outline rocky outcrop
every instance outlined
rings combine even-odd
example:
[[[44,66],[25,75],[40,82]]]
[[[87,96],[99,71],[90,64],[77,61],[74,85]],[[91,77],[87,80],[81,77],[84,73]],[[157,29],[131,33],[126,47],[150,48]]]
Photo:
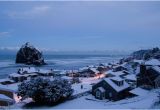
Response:
[[[125,62],[129,62],[135,59],[140,60],[147,60],[155,58],[153,59],[159,59],[160,61],[160,49],[157,47],[156,47],[152,49],[140,50],[134,52],[130,55],[122,59],[120,59],[119,63],[121,64]]]
[[[26,45],[23,45],[17,53],[16,58],[16,63],[21,63],[29,65],[31,64],[36,65],[45,65],[46,63],[45,64],[44,59],[42,53],[43,52],[41,52],[34,47],[28,43],[24,44]]]
[[[131,56],[135,59],[140,59],[147,60],[152,58],[159,59],[160,59],[160,50],[157,46],[156,48],[145,50],[138,50],[140,51],[133,52]]]

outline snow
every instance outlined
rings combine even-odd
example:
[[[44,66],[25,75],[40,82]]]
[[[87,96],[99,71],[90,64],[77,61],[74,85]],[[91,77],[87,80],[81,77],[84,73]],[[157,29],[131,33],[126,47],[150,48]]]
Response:
[[[1,90],[5,90],[9,91],[14,92],[18,90],[18,85],[21,83],[13,83],[15,84],[4,85],[0,84],[0,90],[3,89]]]
[[[145,65],[160,65],[160,61],[156,59],[152,59],[147,61],[146,60]]]
[[[27,67],[29,68],[25,67],[27,68],[21,68],[20,71],[21,69],[20,73],[22,73],[26,71],[28,73],[34,73],[38,71],[33,67]]]
[[[125,78],[126,79],[136,81],[137,80],[136,75],[132,74],[128,74],[130,75],[126,75]]]
[[[98,74],[100,72],[96,69],[98,68],[90,68],[90,70],[91,70],[96,74]]]
[[[13,82],[15,81],[8,79],[10,78],[6,78],[4,79],[0,79],[0,82],[11,81],[9,82]]]
[[[42,69],[40,69],[39,68],[38,73],[45,74],[52,73],[54,71]]]
[[[149,93],[144,96],[138,96],[133,98],[125,99],[118,101],[114,102],[106,100],[98,100],[93,97],[95,96],[90,95],[81,97],[73,100],[67,101],[63,103],[59,104],[55,106],[50,107],[46,106],[40,107],[35,109],[69,109],[67,110],[74,109],[150,109],[153,105],[155,101],[157,98],[157,93],[153,92],[155,91],[150,91]],[[87,99],[91,99],[92,100],[87,100]]]
[[[67,71],[64,70],[59,73],[59,74],[64,75],[65,75]]]
[[[150,67],[152,68],[159,73],[160,73],[160,67],[158,66],[154,66]]]
[[[123,81],[123,85],[119,86],[113,82],[110,78],[106,78],[104,79],[112,88],[113,86],[113,90],[114,89],[118,92],[122,91],[130,87],[129,86],[125,81]]]
[[[109,78],[116,81],[123,81],[123,79],[118,76],[114,77]]]
[[[9,77],[18,77],[25,76],[27,75],[22,75],[17,73],[16,73],[9,74]]]
[[[63,79],[72,80],[74,78],[66,76],[62,76]]]
[[[136,88],[130,91],[130,93],[140,96],[144,96],[148,94],[150,92],[147,90],[143,89],[139,87],[137,88]]]
[[[115,76],[120,76],[126,74],[122,71],[115,72],[109,71],[111,72],[107,72]]]
[[[98,88],[101,92],[105,92],[105,89],[103,87],[98,87],[97,90]]]
[[[138,60],[134,59],[133,62],[141,64],[144,63],[144,60]]]
[[[81,71],[83,71],[89,69],[89,67],[83,67],[78,69]]]
[[[85,92],[90,91],[92,89],[92,85],[88,84],[81,83],[77,84],[73,84],[72,87],[72,88],[74,91],[73,95],[75,95]],[[81,90],[81,86],[82,84],[83,88]]]

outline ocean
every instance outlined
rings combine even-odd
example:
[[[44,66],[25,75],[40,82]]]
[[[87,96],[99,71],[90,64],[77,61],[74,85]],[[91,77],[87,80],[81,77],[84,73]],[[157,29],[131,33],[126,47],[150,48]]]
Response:
[[[125,57],[122,55],[45,55],[44,57],[47,64],[47,65],[42,66],[38,67],[35,68],[51,69],[66,70],[76,70],[82,67],[89,65],[97,65],[101,63],[107,63],[119,60],[119,59]],[[0,79],[8,77],[8,73],[9,74],[16,72],[17,72],[18,69],[22,67],[27,67],[27,65],[21,64],[15,64],[15,60],[16,56],[14,55],[0,55]],[[32,66],[34,65],[29,65]]]

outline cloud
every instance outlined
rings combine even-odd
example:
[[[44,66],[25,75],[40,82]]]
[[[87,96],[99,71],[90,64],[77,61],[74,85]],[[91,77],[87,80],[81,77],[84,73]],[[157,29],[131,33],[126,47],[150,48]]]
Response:
[[[28,18],[33,18],[37,16],[40,16],[46,14],[46,12],[47,12],[52,8],[49,6],[36,6],[32,8],[33,9],[22,11],[11,11],[7,13],[8,16],[12,18],[21,18],[19,19],[23,18],[21,19]]]
[[[8,37],[10,34],[10,32],[0,32],[0,38],[4,37]]]

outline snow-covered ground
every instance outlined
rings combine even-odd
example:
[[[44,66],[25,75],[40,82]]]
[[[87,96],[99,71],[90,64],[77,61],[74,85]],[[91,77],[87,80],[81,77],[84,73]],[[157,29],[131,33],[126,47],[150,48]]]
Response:
[[[73,100],[67,101],[63,103],[57,105],[55,106],[49,107],[43,106],[34,108],[37,109],[145,109],[156,108],[160,107],[160,105],[154,106],[155,101],[157,101],[157,91],[159,91],[160,89],[158,90],[159,89],[155,90],[149,91],[149,93],[144,96],[139,96],[131,98],[125,99],[118,101],[114,102],[106,100],[99,100],[94,98],[94,96],[90,95],[81,97]],[[25,102],[20,104],[20,103],[13,106],[10,108],[21,108],[24,103],[25,105]]]

